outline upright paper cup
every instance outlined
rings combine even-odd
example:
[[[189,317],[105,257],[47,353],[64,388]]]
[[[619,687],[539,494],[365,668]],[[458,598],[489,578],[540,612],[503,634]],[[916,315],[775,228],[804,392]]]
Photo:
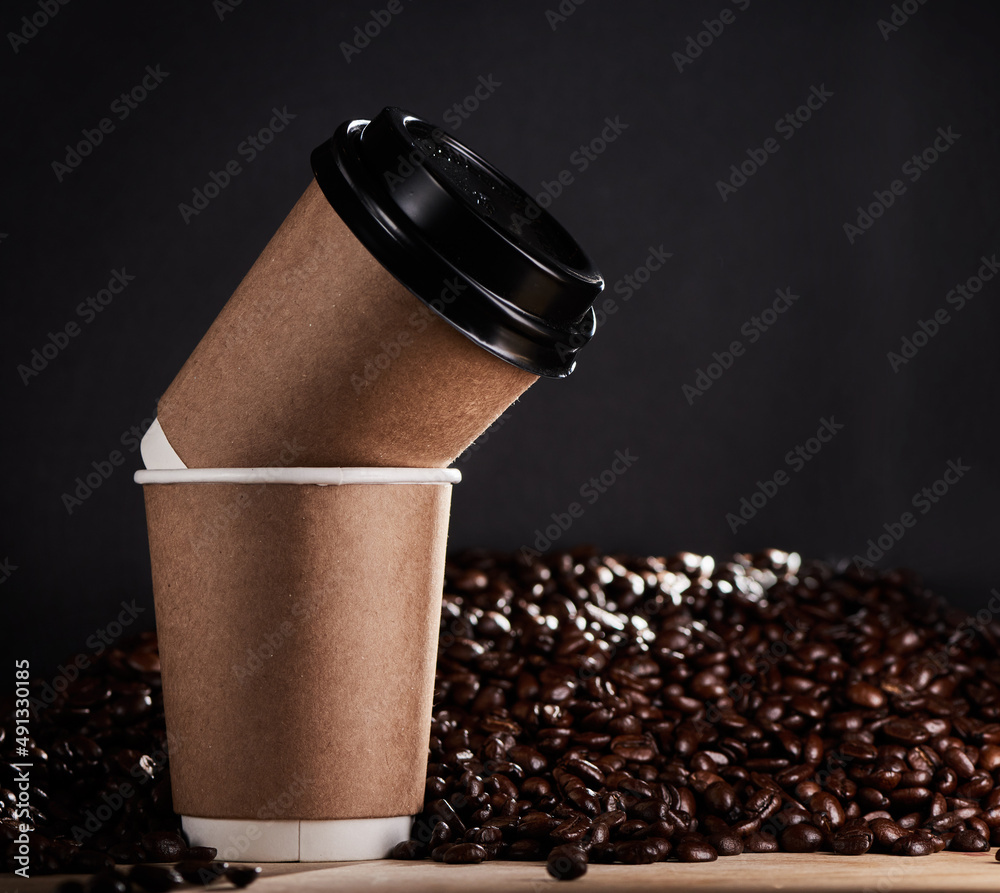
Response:
[[[182,463],[190,468],[273,464],[291,444],[298,465],[446,467],[540,376],[565,377],[595,330],[594,302],[604,283],[583,249],[536,201],[476,153],[441,130],[397,109],[386,109],[374,119],[347,122],[311,156],[316,180],[308,187],[168,389],[157,408],[163,432]]]
[[[134,475],[145,494],[174,804],[193,845],[216,846],[222,858],[264,861],[312,861],[381,858],[409,832],[410,820],[422,807],[451,486],[461,475],[447,469],[346,468],[145,470]]]

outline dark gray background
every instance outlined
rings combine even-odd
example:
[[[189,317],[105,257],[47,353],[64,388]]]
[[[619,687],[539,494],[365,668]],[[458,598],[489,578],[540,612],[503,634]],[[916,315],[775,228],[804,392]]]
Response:
[[[893,14],[890,2],[836,3],[615,2],[588,0],[552,29],[543,3],[451,4],[413,0],[348,64],[340,48],[383,2],[241,3],[223,16],[204,3],[68,3],[16,53],[5,39],[2,240],[4,469],[0,605],[5,646],[45,671],[115,619],[123,598],[148,608],[132,628],[153,623],[142,498],[130,477],[140,460],[120,439],[154,414],[155,402],[310,179],[309,152],[347,118],[370,117],[392,103],[438,123],[486,77],[500,84],[456,133],[534,193],[567,168],[575,178],[550,209],[595,257],[613,297],[615,285],[660,245],[673,256],[599,331],[570,380],[538,382],[461,466],[466,480],[455,490],[451,544],[520,548],[580,496],[580,487],[626,449],[639,460],[556,542],[662,554],[684,549],[722,554],[774,545],[828,558],[851,557],[911,507],[911,497],[958,458],[972,469],[888,551],[882,563],[911,565],[959,603],[979,608],[996,584],[996,416],[998,282],[988,285],[897,373],[886,357],[1000,246],[997,18],[993,3],[929,1],[885,41],[876,22]],[[790,288],[800,299],[692,406],[681,391],[780,289]],[[296,118],[203,212],[185,225],[177,208],[270,119],[275,106]],[[79,318],[75,308],[122,266],[135,280],[26,387],[17,371],[54,331]],[[725,518],[768,477],[831,415],[844,429],[749,522],[734,533]],[[170,74],[62,183],[51,165],[141,79],[148,64]],[[961,136],[852,246],[842,230],[944,127]],[[715,185],[754,148],[776,135],[781,149],[724,203]],[[127,461],[70,515],[61,496],[117,448]],[[681,73],[672,57],[727,6],[736,19]],[[805,101],[814,85],[834,94],[789,141],[775,133],[775,122]],[[573,167],[571,154],[599,134],[608,116],[628,127],[585,172]],[[19,30],[39,5],[23,0],[4,6],[3,31]]]

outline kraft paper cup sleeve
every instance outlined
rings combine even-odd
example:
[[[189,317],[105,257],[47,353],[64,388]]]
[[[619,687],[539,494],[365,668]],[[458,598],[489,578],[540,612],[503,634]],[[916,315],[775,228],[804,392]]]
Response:
[[[172,743],[170,758],[174,805],[192,831],[210,837],[234,825],[253,828],[254,838],[238,858],[310,859],[373,858],[385,855],[385,844],[422,808],[451,485],[461,477],[455,469],[321,468],[175,469],[136,472],[135,479],[144,486],[163,678],[164,705]]]

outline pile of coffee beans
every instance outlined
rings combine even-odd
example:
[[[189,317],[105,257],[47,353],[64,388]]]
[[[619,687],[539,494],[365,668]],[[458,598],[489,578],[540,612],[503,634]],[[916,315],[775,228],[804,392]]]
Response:
[[[774,550],[717,564],[709,557],[683,553],[667,558],[612,555],[581,549],[535,557],[472,550],[448,561],[424,811],[393,856],[458,864],[500,859],[543,860],[551,876],[569,880],[585,874],[589,862],[709,861],[741,853],[826,851],[852,857],[871,851],[914,857],[948,849],[977,853],[1000,843],[1000,625],[987,610],[973,618],[950,608],[908,572],[841,570]],[[9,724],[0,729],[0,870],[14,870],[20,824],[27,823],[32,872],[93,873],[93,893],[166,890],[183,883],[251,883],[259,870],[217,862],[213,851],[187,846],[172,808],[155,636],[147,633],[31,686],[37,706],[28,758],[16,755]],[[28,819],[15,820],[17,762],[33,762]]]
[[[952,610],[908,572],[840,570],[774,549],[716,564],[712,558],[684,553],[666,559],[603,554],[585,549],[532,557],[476,551],[448,563],[424,813],[392,855],[460,863],[499,859],[546,860],[550,875],[568,880],[585,873],[588,862],[708,861],[740,853],[825,851],[854,857],[872,851],[914,857],[948,849],[977,853],[1000,843],[1000,622]]]
[[[207,885],[222,878],[241,888],[254,880],[260,868],[218,862],[215,848],[187,846],[172,806],[156,634],[143,633],[123,647],[102,648],[100,654],[81,655],[63,664],[55,677],[31,682],[31,741],[23,754],[17,751],[10,720],[0,726],[0,871],[12,872],[20,866],[15,857],[26,846],[30,874],[83,873],[94,875],[88,887],[95,893],[124,893],[132,888],[154,893],[189,884]],[[30,764],[27,809],[20,808],[17,793],[24,764]],[[66,893],[84,889],[76,882],[67,882]],[[115,864],[132,864],[130,871],[116,870]],[[175,862],[174,867],[145,864]]]

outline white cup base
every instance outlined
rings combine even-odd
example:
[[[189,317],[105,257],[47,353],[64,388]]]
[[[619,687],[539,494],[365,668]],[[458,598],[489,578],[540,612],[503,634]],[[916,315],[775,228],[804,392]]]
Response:
[[[181,816],[182,826],[191,846],[211,846],[218,850],[218,860],[243,862],[348,861],[384,859],[398,842],[408,839],[413,820],[412,816],[380,818],[328,820],[277,820],[221,819]]]

